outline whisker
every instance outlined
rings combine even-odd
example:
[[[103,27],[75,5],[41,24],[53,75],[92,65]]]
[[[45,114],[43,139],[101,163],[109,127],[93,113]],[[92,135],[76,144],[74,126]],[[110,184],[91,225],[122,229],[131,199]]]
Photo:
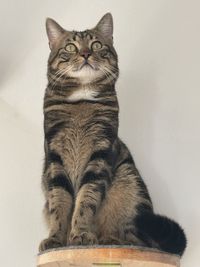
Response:
[[[56,74],[53,80],[50,76],[49,76],[54,82],[52,85],[52,91],[55,87],[57,82],[66,74],[74,67],[72,66],[68,66],[67,68],[63,69],[60,70],[55,73]]]

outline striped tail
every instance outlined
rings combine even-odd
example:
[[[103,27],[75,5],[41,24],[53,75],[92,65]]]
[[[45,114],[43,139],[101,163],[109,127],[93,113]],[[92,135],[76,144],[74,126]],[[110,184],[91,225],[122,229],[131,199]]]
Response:
[[[186,237],[183,230],[179,225],[179,224],[168,218],[160,215],[158,215],[151,213],[143,213],[145,214],[138,215],[135,220],[137,220],[135,222],[137,227],[138,233],[139,238],[152,247],[154,247],[153,243],[159,245],[157,246],[156,247],[166,252],[176,254],[182,255],[186,247],[187,242]]]

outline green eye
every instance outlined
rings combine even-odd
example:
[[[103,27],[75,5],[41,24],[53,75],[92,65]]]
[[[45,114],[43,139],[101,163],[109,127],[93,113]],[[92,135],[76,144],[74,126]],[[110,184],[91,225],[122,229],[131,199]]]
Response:
[[[102,46],[101,42],[97,41],[93,42],[91,47],[92,47],[93,50],[99,50],[103,47]]]
[[[73,44],[68,44],[68,46],[67,44],[65,48],[66,50],[67,51],[72,53],[76,52],[77,49],[75,45]]]

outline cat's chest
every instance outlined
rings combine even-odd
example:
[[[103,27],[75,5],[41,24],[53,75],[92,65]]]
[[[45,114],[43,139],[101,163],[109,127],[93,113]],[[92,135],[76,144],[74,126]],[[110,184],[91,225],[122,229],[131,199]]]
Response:
[[[94,111],[93,106],[82,104],[78,105],[73,105],[69,108],[67,116],[69,119],[57,135],[56,135],[51,144],[51,149],[55,149],[62,157],[65,166],[73,182],[79,177],[85,168],[94,148],[95,143],[97,135],[96,128],[96,124],[93,123],[93,115]]]
[[[71,93],[67,98],[68,101],[73,102],[84,100],[89,100],[94,101],[98,94],[99,93],[95,90],[96,89],[88,86],[84,86],[86,87],[82,87],[77,90],[71,92]]]

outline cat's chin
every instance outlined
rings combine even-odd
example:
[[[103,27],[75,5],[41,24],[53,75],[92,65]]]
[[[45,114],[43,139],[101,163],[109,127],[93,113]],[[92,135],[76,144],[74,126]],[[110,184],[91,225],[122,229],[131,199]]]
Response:
[[[81,83],[85,84],[90,83],[97,79],[100,75],[100,71],[94,69],[90,66],[88,65],[83,66],[80,70],[75,71],[71,71],[69,74],[70,76],[74,78],[78,78],[81,82]]]

